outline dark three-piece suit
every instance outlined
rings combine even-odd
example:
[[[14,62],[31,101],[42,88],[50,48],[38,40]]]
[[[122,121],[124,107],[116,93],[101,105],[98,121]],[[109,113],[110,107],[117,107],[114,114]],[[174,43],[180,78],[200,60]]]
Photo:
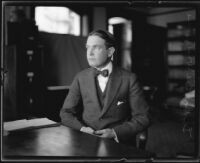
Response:
[[[60,115],[62,123],[63,124],[72,128],[79,130],[84,126],[88,126],[96,130],[108,128],[113,128],[117,135],[119,142],[126,142],[134,138],[137,133],[141,131],[147,127],[149,123],[148,112],[149,108],[146,102],[145,102],[142,90],[137,82],[136,75],[125,70],[117,67],[113,67],[113,71],[110,75],[106,88],[104,98],[100,100],[97,87],[97,82],[95,78],[95,68],[89,68],[84,70],[77,74],[72,83],[68,94],[65,100],[62,108],[60,112]]]

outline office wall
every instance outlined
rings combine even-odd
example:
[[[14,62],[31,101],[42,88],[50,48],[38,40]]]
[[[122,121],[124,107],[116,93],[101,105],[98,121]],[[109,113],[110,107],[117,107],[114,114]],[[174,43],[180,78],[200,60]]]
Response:
[[[196,14],[195,10],[189,10],[187,11],[182,11],[173,13],[172,11],[172,13],[168,13],[159,15],[153,15],[148,17],[147,20],[148,23],[154,25],[158,26],[167,27],[167,23],[174,22],[185,21],[189,20],[187,21],[195,20],[196,16]]]

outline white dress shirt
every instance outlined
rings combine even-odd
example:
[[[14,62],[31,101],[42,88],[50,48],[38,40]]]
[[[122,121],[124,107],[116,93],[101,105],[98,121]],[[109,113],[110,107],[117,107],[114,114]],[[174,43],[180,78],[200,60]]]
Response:
[[[105,67],[101,68],[102,69],[96,68],[101,71],[102,71],[106,69],[109,71],[107,72],[109,72],[107,77],[105,77],[100,74],[97,76],[97,79],[99,83],[100,89],[101,87],[101,89],[103,93],[105,89],[110,75],[112,71],[113,67],[113,66],[112,62],[109,62]]]

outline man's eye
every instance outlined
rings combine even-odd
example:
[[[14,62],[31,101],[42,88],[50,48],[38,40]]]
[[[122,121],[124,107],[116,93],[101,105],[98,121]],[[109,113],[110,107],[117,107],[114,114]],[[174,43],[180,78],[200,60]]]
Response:
[[[86,46],[86,49],[88,49],[92,48],[94,50],[100,50],[101,48],[101,46],[95,45],[93,46]]]
[[[101,49],[101,47],[96,45],[95,47],[94,45],[94,49],[99,49],[97,50]]]

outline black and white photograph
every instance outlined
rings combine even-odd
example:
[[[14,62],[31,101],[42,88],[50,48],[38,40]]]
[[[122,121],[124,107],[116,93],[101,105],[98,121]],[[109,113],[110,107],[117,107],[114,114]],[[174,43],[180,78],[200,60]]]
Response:
[[[109,1],[71,1],[2,1],[1,42],[1,162],[19,162],[28,161],[39,162],[43,161],[52,162],[164,162],[200,162],[200,156],[200,26],[200,3],[196,1]]]

